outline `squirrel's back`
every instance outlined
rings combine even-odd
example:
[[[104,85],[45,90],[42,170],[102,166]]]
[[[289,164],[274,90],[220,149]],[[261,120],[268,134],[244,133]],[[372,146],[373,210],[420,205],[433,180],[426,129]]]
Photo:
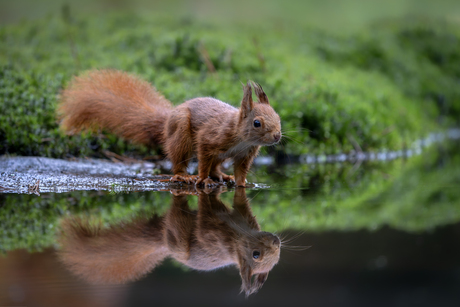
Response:
[[[58,109],[58,113],[61,120],[61,127],[70,134],[86,130],[105,129],[135,143],[148,145],[157,144],[163,144],[163,129],[169,114],[172,109],[172,104],[158,92],[147,82],[127,73],[115,70],[95,70],[74,78],[62,93],[61,102]]]

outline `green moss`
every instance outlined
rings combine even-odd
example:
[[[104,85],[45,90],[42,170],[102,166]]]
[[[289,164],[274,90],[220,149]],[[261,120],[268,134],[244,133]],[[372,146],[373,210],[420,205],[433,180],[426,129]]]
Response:
[[[458,52],[460,48],[460,33],[457,26],[438,21],[417,19],[410,21],[400,21],[380,24],[359,35],[348,37],[326,37],[321,44],[317,44],[317,52],[327,61],[341,66],[348,65],[367,71],[377,71],[386,76],[406,96],[416,99],[422,107],[436,106],[441,117],[448,122],[458,124],[460,116],[460,88],[457,83],[460,76],[460,56]]]

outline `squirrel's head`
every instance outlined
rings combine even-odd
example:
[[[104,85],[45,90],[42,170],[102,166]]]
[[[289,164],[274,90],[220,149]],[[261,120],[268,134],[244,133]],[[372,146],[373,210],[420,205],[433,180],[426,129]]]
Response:
[[[246,139],[244,140],[254,144],[255,145],[272,145],[278,143],[281,138],[281,125],[279,116],[270,105],[267,96],[260,85],[252,81],[248,81],[247,85],[244,86],[244,93],[240,110],[240,126]],[[258,98],[257,102],[252,101],[252,87],[254,88],[255,93]]]
[[[241,243],[238,252],[238,262],[240,273],[242,280],[242,286],[241,290],[247,296],[257,292],[262,287],[268,276],[269,272],[279,261],[281,243],[279,238],[272,233],[259,231],[248,236],[246,241]]]

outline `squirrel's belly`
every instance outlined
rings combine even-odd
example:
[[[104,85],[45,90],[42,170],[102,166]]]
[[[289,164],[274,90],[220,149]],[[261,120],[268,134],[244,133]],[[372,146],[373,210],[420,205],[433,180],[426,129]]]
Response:
[[[188,262],[184,263],[184,264],[193,269],[202,271],[206,271],[213,270],[227,266],[234,264],[234,262],[233,261],[218,259],[190,259]]]
[[[247,155],[248,151],[250,151],[253,146],[251,143],[242,142],[232,147],[225,152],[219,154],[219,159],[226,160],[224,159],[231,158],[240,157],[244,157]]]

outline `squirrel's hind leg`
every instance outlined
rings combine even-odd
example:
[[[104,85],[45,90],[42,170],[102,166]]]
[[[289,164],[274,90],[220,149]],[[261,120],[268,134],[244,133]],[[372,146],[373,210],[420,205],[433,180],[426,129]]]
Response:
[[[189,125],[180,124],[184,122],[181,118],[185,115],[179,113],[170,117],[166,127],[166,136],[165,149],[168,157],[172,163],[172,170],[174,175],[170,180],[174,182],[185,182],[188,184],[194,183],[198,180],[198,176],[194,175],[188,175],[187,168],[189,162],[193,156],[193,141]]]

